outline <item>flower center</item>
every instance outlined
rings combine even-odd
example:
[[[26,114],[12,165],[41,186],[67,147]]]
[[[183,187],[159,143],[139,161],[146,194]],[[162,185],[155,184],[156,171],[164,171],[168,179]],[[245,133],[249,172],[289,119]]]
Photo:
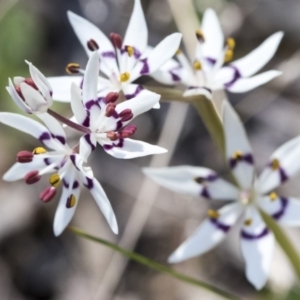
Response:
[[[254,197],[254,193],[251,189],[250,191],[241,191],[239,197],[239,202],[244,205],[246,206],[250,204],[251,203],[253,203]]]
[[[130,79],[130,75],[129,72],[125,72],[121,74],[120,75],[120,80],[121,82],[125,82],[129,80]]]

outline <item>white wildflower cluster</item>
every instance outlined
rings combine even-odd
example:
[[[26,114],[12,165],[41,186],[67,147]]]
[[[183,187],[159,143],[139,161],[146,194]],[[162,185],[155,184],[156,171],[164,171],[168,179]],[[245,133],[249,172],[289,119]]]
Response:
[[[40,194],[41,201],[48,202],[55,197],[58,186],[62,185],[62,191],[54,220],[54,232],[56,236],[60,235],[71,220],[78,204],[81,188],[85,187],[90,191],[113,232],[118,234],[118,225],[110,202],[88,163],[89,157],[99,144],[109,155],[121,159],[130,159],[147,155],[166,153],[166,149],[130,138],[138,128],[130,122],[137,116],[153,108],[159,108],[159,95],[134,82],[141,76],[149,75],[163,84],[187,86],[183,96],[203,95],[212,100],[213,91],[224,89],[235,93],[246,92],[267,82],[281,74],[273,70],[254,75],[272,58],[283,36],[282,32],[275,33],[249,54],[231,63],[236,42],[231,38],[225,39],[217,17],[213,10],[207,9],[204,14],[201,29],[196,31],[197,45],[194,62],[190,62],[180,49],[181,33],[174,33],[166,37],[153,49],[148,44],[148,32],[140,0],[134,0],[134,7],[124,39],[118,33],[111,33],[108,37],[88,20],[68,11],[69,21],[89,58],[85,70],[76,63],[71,63],[67,66],[68,76],[47,78],[28,61],[30,78],[15,77],[13,81],[9,79],[8,92],[20,109],[29,114],[35,114],[43,123],[15,113],[0,112],[0,122],[31,135],[39,141],[34,151],[23,150],[17,153],[17,161],[4,175],[4,180],[9,181],[24,179],[27,184],[35,184],[47,173],[49,183]],[[204,167],[181,166],[157,169],[145,168],[144,173],[159,184],[176,192],[223,201],[228,200],[233,201],[218,210],[209,210],[207,218],[190,238],[181,245],[169,258],[169,262],[174,263],[205,253],[222,241],[241,217],[243,221],[240,231],[241,249],[246,265],[246,277],[258,290],[264,286],[268,277],[274,245],[274,235],[267,227],[261,215],[261,210],[284,226],[300,226],[300,200],[278,195],[273,190],[294,176],[300,169],[300,136],[288,141],[273,153],[260,176],[255,175],[253,154],[241,121],[228,102],[223,105],[222,121],[225,140],[225,153],[228,165],[235,179],[235,185],[224,180],[212,170]],[[53,100],[69,102],[74,116],[70,120],[51,109]],[[80,135],[76,144],[69,147],[63,124],[77,131]]]

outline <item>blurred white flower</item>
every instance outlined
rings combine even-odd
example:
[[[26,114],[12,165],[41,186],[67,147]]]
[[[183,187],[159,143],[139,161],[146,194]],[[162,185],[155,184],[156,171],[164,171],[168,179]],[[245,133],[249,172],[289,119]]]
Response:
[[[100,69],[105,77],[99,77],[99,86],[98,95],[103,96],[112,91],[116,92],[123,91],[126,99],[130,99],[144,92],[143,86],[131,83],[141,76],[151,74],[157,70],[168,60],[174,55],[179,46],[182,35],[179,33],[174,33],[168,36],[158,44],[155,48],[151,49],[147,47],[148,37],[148,32],[146,23],[140,0],[135,0],[133,10],[125,36],[123,41],[119,34],[111,33],[108,39],[103,32],[94,25],[85,19],[71,12],[68,12],[68,17],[71,24],[86,52],[90,56],[94,51],[98,53],[101,61]],[[79,84],[81,81],[81,77],[63,77],[48,78],[54,89],[54,99],[62,101],[69,101],[69,87],[72,82]],[[82,72],[78,67],[76,70],[68,68],[69,73],[77,73]],[[158,103],[155,107],[159,107]]]
[[[169,261],[173,264],[204,253],[210,250],[224,239],[231,228],[241,216],[243,219],[243,224],[241,230],[241,250],[246,263],[246,277],[257,289],[261,289],[265,284],[268,276],[274,248],[274,234],[269,231],[260,214],[261,210],[273,217],[279,224],[290,226],[300,226],[300,201],[293,198],[278,196],[273,190],[300,170],[300,136],[289,141],[277,149],[272,155],[267,165],[257,179],[255,175],[252,151],[243,126],[237,115],[229,104],[225,103],[223,112],[224,130],[226,145],[226,157],[237,183],[237,187],[220,178],[213,170],[201,167],[182,166],[157,169],[148,168],[144,169],[145,174],[161,185],[174,191],[195,196],[202,196],[208,199],[225,200],[234,200],[234,202],[226,205],[218,211],[208,210],[208,217],[190,238],[186,241],[170,256]]]
[[[47,113],[39,114],[38,117],[44,122],[48,129],[38,122],[23,116],[11,113],[0,112],[0,122],[24,132],[36,138],[44,145],[53,150],[49,151],[42,147],[35,148],[33,152],[25,151],[20,151],[17,155],[17,162],[4,174],[3,179],[7,181],[12,181],[24,179],[27,184],[32,184],[38,182],[43,174],[52,174],[49,178],[49,186],[44,189],[40,194],[40,199],[44,202],[48,202],[55,196],[57,187],[62,183],[62,193],[55,216],[54,223],[54,232],[56,236],[60,235],[72,219],[78,204],[79,197],[82,185],[88,188],[105,217],[111,228],[114,233],[118,233],[118,228],[115,216],[110,203],[106,195],[99,182],[95,179],[91,168],[83,164],[87,161],[78,150],[78,146],[71,148],[67,145],[65,133],[59,122]]]
[[[273,70],[252,76],[268,63],[275,53],[283,36],[283,32],[277,32],[264,41],[261,45],[244,57],[230,63],[234,54],[235,42],[233,38],[228,38],[224,44],[224,36],[216,13],[212,9],[208,9],[204,12],[202,24],[202,29],[196,31],[196,36],[198,40],[194,62],[190,63],[186,56],[179,49],[176,56],[178,60],[172,59],[165,64],[156,72],[150,75],[157,80],[165,84],[173,84],[182,83],[188,87],[183,96],[203,95],[211,99],[213,90],[225,89],[234,93],[240,93],[249,91],[267,82],[280,75],[281,72]]]
[[[159,102],[160,95],[146,90],[130,100],[117,104],[116,103],[119,96],[117,92],[110,92],[104,97],[99,97],[97,91],[99,67],[99,58],[98,53],[93,53],[89,60],[83,80],[82,91],[77,85],[73,83],[71,89],[71,105],[76,121],[81,125],[87,128],[89,132],[84,135],[80,140],[80,152],[84,157],[88,157],[91,152],[95,149],[97,143],[99,143],[107,153],[117,158],[127,159],[154,154],[167,153],[166,149],[143,142],[130,139],[129,137],[133,135],[137,128],[133,125],[126,125],[138,115],[150,110],[153,106]]]
[[[52,104],[52,89],[49,83],[44,75],[31,63],[26,61],[29,66],[29,69],[31,78],[14,77],[14,85],[11,79],[9,79],[9,86],[6,88],[12,98],[19,108],[27,113],[32,114],[45,113]]]

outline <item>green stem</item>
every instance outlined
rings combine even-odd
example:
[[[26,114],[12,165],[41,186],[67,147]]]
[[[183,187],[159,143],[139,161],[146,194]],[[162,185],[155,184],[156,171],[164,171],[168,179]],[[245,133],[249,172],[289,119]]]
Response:
[[[274,219],[262,211],[261,210],[261,214],[263,218],[269,229],[271,229],[274,234],[277,241],[287,256],[291,263],[294,269],[299,281],[300,281],[300,259],[299,255],[297,251],[294,247],[291,242],[281,228]]]
[[[239,298],[209,284],[200,281],[196,279],[178,272],[173,269],[166,266],[158,263],[146,257],[131,251],[124,249],[117,245],[108,241],[93,236],[77,228],[69,227],[71,231],[80,236],[95,242],[99,243],[108,247],[118,252],[132,260],[159,272],[167,274],[181,281],[203,288],[221,296],[225,299],[234,300],[238,300]]]

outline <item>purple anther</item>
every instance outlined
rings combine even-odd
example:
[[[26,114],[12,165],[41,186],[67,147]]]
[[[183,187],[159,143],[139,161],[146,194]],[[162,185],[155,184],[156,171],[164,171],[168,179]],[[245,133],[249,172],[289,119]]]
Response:
[[[41,177],[38,170],[34,170],[32,171],[31,171],[25,175],[24,179],[27,184],[33,184],[39,181]]]
[[[99,45],[98,44],[94,39],[90,39],[87,43],[87,46],[90,51],[95,51],[99,49]]]
[[[52,200],[56,194],[56,189],[53,187],[48,187],[46,188],[40,193],[39,197],[42,202],[46,203]]]
[[[111,92],[107,94],[104,100],[104,101],[106,104],[111,103],[115,103],[117,101],[119,97],[119,93],[115,92]]]
[[[115,48],[121,49],[122,45],[122,38],[119,34],[115,33],[111,33],[110,35],[110,39]]]
[[[106,108],[106,112],[105,115],[106,117],[110,117],[114,115],[116,112],[115,110],[116,106],[115,104],[111,103],[109,103]]]
[[[126,127],[120,132],[120,137],[123,138],[127,138],[133,135],[137,129],[138,128],[134,125],[130,125]]]
[[[115,141],[119,139],[120,138],[120,134],[119,133],[114,131],[109,131],[111,132],[107,132],[107,139],[108,137],[111,141]]]
[[[32,161],[33,157],[33,156],[32,152],[26,151],[21,151],[19,152],[18,152],[17,156],[16,161],[20,163],[27,163]]]
[[[119,113],[119,116],[123,122],[131,120],[133,118],[133,114],[131,110],[132,109],[127,109],[123,110],[123,111]]]

